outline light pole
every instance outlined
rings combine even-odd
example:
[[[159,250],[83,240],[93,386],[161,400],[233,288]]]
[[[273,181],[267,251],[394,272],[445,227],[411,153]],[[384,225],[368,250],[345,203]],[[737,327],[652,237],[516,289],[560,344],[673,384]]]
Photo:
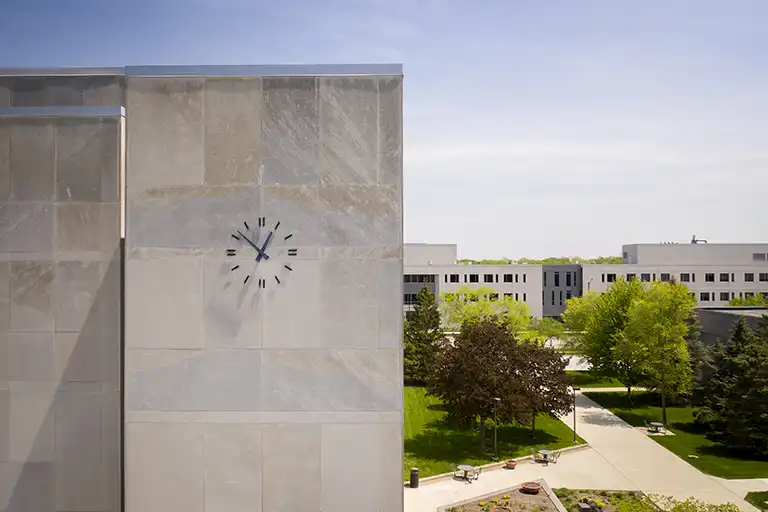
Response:
[[[576,392],[581,390],[581,388],[579,387],[572,387],[573,393],[573,440],[574,444],[577,440],[576,425]]]
[[[594,278],[590,278],[588,281],[587,286],[588,284],[588,291],[592,290],[591,289],[591,283]]]
[[[497,406],[501,399],[497,397],[493,397],[494,403],[494,455],[493,459],[498,461],[498,427],[497,410]]]

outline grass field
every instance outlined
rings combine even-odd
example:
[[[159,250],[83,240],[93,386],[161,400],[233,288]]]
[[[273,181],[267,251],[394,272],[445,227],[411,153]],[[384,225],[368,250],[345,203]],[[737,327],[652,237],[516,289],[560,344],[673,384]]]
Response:
[[[768,511],[768,490],[763,492],[751,492],[746,495],[745,500],[759,509],[763,511]]]
[[[652,436],[651,438],[705,473],[724,478],[768,478],[768,460],[748,460],[731,455],[723,447],[706,439],[705,434],[694,422],[694,408],[689,406],[667,406],[667,419],[670,430],[674,432],[675,436]],[[633,405],[629,404],[625,393],[588,393],[584,394],[602,406],[608,409],[628,423],[634,426],[643,426],[643,421],[661,421],[662,414],[658,395],[641,391],[633,395]]]
[[[486,431],[487,437],[486,450],[481,449],[479,433],[470,429],[457,429],[445,421],[446,414],[439,400],[426,395],[425,389],[420,387],[405,387],[404,452],[404,476],[408,476],[410,468],[418,467],[422,477],[448,472],[452,463],[458,465],[464,463],[479,465],[492,462],[493,448],[493,421],[488,422]],[[498,434],[499,455],[501,460],[529,455],[532,447],[546,446],[551,449],[557,449],[573,445],[573,431],[562,422],[544,415],[539,415],[536,422],[536,438],[530,438],[530,427],[515,425],[499,425]],[[578,443],[584,443],[579,437]]]
[[[566,373],[573,378],[573,385],[577,387],[588,388],[607,388],[612,387],[623,388],[623,384],[614,379],[606,379],[593,376],[589,371],[568,370]]]

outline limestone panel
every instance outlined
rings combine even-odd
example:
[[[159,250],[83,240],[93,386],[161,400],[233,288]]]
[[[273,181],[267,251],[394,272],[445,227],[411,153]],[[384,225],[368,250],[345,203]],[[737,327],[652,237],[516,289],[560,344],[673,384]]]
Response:
[[[329,350],[325,351],[296,349],[292,350],[267,350],[263,352],[262,367],[262,389],[264,393],[263,405],[268,410],[397,410],[402,400],[398,376],[399,355],[398,351],[342,350]]]
[[[57,203],[55,207],[56,215],[55,247],[58,252],[73,252],[112,253],[116,248],[119,242],[119,218],[120,212],[118,203]]]
[[[60,120],[57,127],[56,148],[56,172],[57,184],[56,201],[73,201],[92,202],[107,201],[114,202],[119,200],[118,175],[118,126],[117,121],[87,120]]]
[[[178,258],[174,259],[127,259],[126,270],[125,311],[126,316],[129,320],[126,325],[126,347],[131,348],[164,348],[168,349],[195,348],[203,348],[202,297],[202,264],[200,260]]]
[[[50,512],[55,510],[55,477],[53,464],[49,462],[12,462],[10,463],[0,463],[0,509],[9,512]]]
[[[379,451],[379,458],[378,468],[379,474],[379,506],[381,511],[396,511],[403,510],[403,486],[402,479],[404,438],[402,416],[396,423],[379,423],[379,437],[378,441]]]
[[[394,187],[360,186],[329,186],[316,188],[304,187],[272,186],[263,188],[263,212],[270,218],[278,218],[295,231],[296,243],[306,246],[352,247],[357,246],[396,246],[401,244],[401,231],[400,192]]]
[[[54,196],[54,156],[55,152],[54,129],[54,121],[39,119],[29,120],[16,120],[13,124],[11,130],[10,153],[10,167],[11,199],[18,201],[52,201]]]
[[[93,332],[86,331],[77,333],[56,333],[54,340],[54,373],[57,381],[68,382],[102,382],[108,378],[109,363],[106,359],[107,346],[111,344],[118,344],[117,334],[111,337],[102,336],[100,332]]]
[[[320,177],[317,171],[319,160],[319,98],[316,78],[308,77],[277,77],[263,79],[263,124],[262,128],[263,160],[263,184],[308,185],[320,185]]]
[[[321,179],[324,184],[342,185],[347,184],[377,184],[378,132],[378,100],[377,79],[372,77],[336,77],[319,79],[320,103],[320,124],[322,164]]]
[[[122,436],[123,428],[121,415],[122,407],[120,392],[110,390],[102,394],[101,450],[101,458],[104,475],[106,507],[107,512],[122,512],[121,497],[121,472],[122,466],[121,453],[123,440]]]
[[[19,253],[53,253],[53,237],[54,211],[52,203],[5,203],[0,205],[0,252]]]
[[[162,248],[198,248],[223,257],[226,249],[232,246],[231,234],[242,226],[244,221],[254,226],[261,213],[261,195],[258,188],[245,186],[234,187],[212,186],[202,186],[184,187],[159,187],[139,198],[130,201],[130,221],[128,225],[128,240],[131,248],[143,247]]]
[[[257,277],[249,278],[248,282],[244,284],[245,277],[258,274],[250,267],[257,267],[253,257],[249,257],[226,260],[205,260],[204,265],[204,304],[203,319],[205,330],[205,347],[210,348],[258,348],[262,346],[262,330],[263,322],[262,313],[263,301],[257,289]],[[241,267],[232,271],[237,266]]]
[[[10,84],[13,91],[12,98],[12,106],[21,107],[64,106],[116,106],[122,104],[121,95],[122,76],[56,76],[34,77],[14,77]]]
[[[383,483],[380,474],[380,447],[377,423],[366,425],[322,425],[322,510],[352,510],[364,512],[377,512],[381,510],[380,487]]]
[[[202,185],[205,173],[203,111],[204,100],[203,96],[204,80],[200,78],[170,78],[132,77],[127,80],[126,102],[128,158],[130,167],[127,187],[129,198],[156,187]]]
[[[10,163],[11,125],[10,120],[0,119],[0,202],[8,201],[10,197]],[[0,108],[2,108],[2,85],[0,85]]]
[[[10,330],[10,262],[5,261],[0,263],[0,333],[5,332]],[[0,380],[4,380],[1,376]],[[2,364],[0,361],[0,367]]]
[[[79,332],[92,314],[90,329],[100,325],[98,321],[98,303],[94,301],[101,284],[103,272],[103,264],[98,261],[85,262],[81,261],[56,262],[53,300],[53,304],[56,332]]]
[[[144,512],[167,512],[171,511],[204,512],[205,450],[205,434],[206,428],[205,424],[159,423],[128,423],[126,427],[126,455],[128,463],[125,476],[126,492],[126,509]]]
[[[252,350],[196,350],[128,350],[126,360],[126,410],[180,411],[254,411],[261,409],[261,352]]]
[[[10,390],[4,389],[0,391],[0,465],[1,465],[9,460],[10,421]]]
[[[221,185],[241,183],[252,184],[261,183],[261,140],[262,122],[261,117],[262,95],[261,78],[208,78],[205,82],[204,104],[205,120],[205,184]]]
[[[11,275],[10,280],[11,301],[10,308],[10,320],[11,328],[16,331],[54,331],[54,323],[52,300],[54,285],[54,265],[50,262],[35,262],[15,261],[10,264]]]
[[[403,286],[402,282],[403,266],[401,259],[385,259],[378,262],[378,288],[379,292],[378,313],[378,339],[380,348],[395,349],[402,347],[403,325]]]
[[[402,186],[402,77],[387,77],[378,79],[379,101],[378,115],[379,139],[378,168],[378,184],[385,185]]]
[[[320,302],[322,309],[321,316],[323,329],[322,334],[323,347],[331,348],[368,348],[375,349],[378,345],[379,320],[378,271],[377,260],[346,257],[330,257],[322,262],[323,269]],[[355,315],[348,315],[354,309]]]
[[[54,416],[53,405],[55,393],[55,383],[13,382],[10,387],[10,406],[9,459],[13,462],[52,462],[54,458]]]
[[[7,381],[52,381],[54,377],[53,332],[39,332],[19,333],[11,332],[0,334],[0,343],[4,344],[3,350],[5,351],[7,374]]]
[[[63,390],[56,393],[55,408],[55,461],[56,483],[56,510],[89,511],[102,511],[109,510],[106,491],[107,475],[102,464],[101,451],[102,443],[101,434],[102,397],[100,387],[90,388],[77,387]]]
[[[206,450],[205,512],[221,511],[234,512],[260,512],[262,508],[262,426],[245,424],[207,424]]]
[[[263,430],[263,465],[265,469],[262,481],[263,511],[275,511],[290,510],[298,512],[317,512],[321,499],[321,425],[311,424],[300,425],[292,424],[282,424],[278,425],[264,425]]]

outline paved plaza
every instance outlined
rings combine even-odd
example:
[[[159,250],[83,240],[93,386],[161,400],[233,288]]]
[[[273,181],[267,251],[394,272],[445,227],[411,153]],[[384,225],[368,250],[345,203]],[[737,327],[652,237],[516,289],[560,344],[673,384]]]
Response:
[[[577,396],[577,432],[590,446],[563,453],[557,464],[543,465],[528,460],[522,461],[515,470],[495,469],[482,473],[479,480],[471,484],[450,479],[442,479],[425,483],[418,489],[405,488],[405,512],[434,512],[437,507],[514,486],[523,481],[544,478],[551,487],[620,490],[639,490],[648,494],[660,494],[682,499],[692,496],[711,503],[732,502],[745,512],[758,510],[742,499],[748,491],[768,490],[768,479],[740,480],[725,480],[704,474],[610,412],[580,393]],[[561,417],[568,426],[573,425],[573,414]]]

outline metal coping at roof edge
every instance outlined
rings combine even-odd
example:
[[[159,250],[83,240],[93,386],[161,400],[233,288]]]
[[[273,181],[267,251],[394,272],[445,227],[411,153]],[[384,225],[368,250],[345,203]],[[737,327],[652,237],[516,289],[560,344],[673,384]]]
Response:
[[[125,109],[121,106],[40,106],[38,107],[12,107],[0,108],[0,117],[6,118],[11,117],[98,117],[102,118],[107,117],[125,117]]]
[[[263,77],[322,76],[399,76],[403,74],[403,64],[381,63],[379,64],[294,64],[272,65],[215,65],[165,66],[161,65],[143,66],[106,67],[18,68],[0,68],[0,77],[29,76],[117,76],[140,77],[240,77],[244,76]]]

